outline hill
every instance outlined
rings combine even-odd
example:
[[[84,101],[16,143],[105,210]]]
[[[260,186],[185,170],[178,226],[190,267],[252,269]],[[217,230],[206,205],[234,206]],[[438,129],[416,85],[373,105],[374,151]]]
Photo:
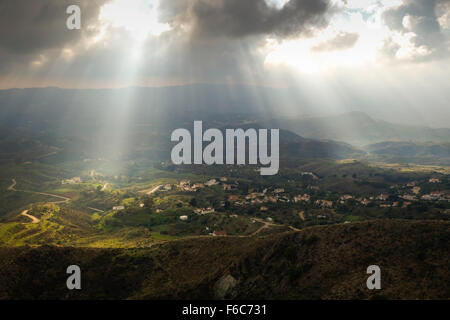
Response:
[[[95,249],[59,247],[17,248],[0,248],[0,299],[220,299],[224,298],[241,299],[430,299],[448,299],[450,295],[448,262],[449,255],[450,223],[436,221],[432,222],[385,220],[309,228],[299,232],[282,232],[249,237],[235,237],[197,238],[171,242],[144,249]],[[68,291],[65,286],[67,265],[77,264],[81,267],[83,280],[81,291]],[[374,264],[381,266],[382,291],[371,291],[366,289],[367,267]]]
[[[352,112],[343,114],[331,116],[294,118],[286,119],[276,119],[269,121],[270,125],[277,126],[294,132],[304,137],[318,139],[332,139],[345,142],[359,146],[386,141],[445,142],[450,141],[450,129],[444,128],[438,129],[421,126],[406,125],[391,123],[386,121],[374,119],[362,112]]]
[[[290,160],[296,160],[298,165],[298,160],[313,159],[343,159],[363,157],[366,153],[365,151],[355,148],[349,144],[329,139],[327,140],[321,140],[305,138],[289,130],[279,129],[279,140],[280,158],[285,163]],[[241,129],[245,130],[252,129],[258,130],[261,129],[265,129],[265,127],[258,123],[233,124],[225,128],[220,128],[225,137],[225,129]],[[271,142],[269,138],[268,144],[270,149]],[[226,150],[226,145],[224,141],[224,150]]]
[[[83,90],[74,90],[54,88],[20,89],[0,90],[0,136],[7,136],[12,132],[29,133],[46,132],[53,138],[52,143],[58,142],[57,137],[63,133],[67,137],[77,138],[81,141],[93,135],[106,135],[132,127],[141,129],[149,126],[164,133],[168,129],[181,127],[184,123],[196,120],[211,121],[216,129],[225,124],[240,122],[258,122],[266,127],[278,127],[312,139],[331,139],[357,145],[365,145],[385,141],[392,141],[443,142],[450,140],[450,129],[446,128],[439,129],[423,126],[398,124],[390,120],[378,120],[358,111],[335,115],[327,114],[329,107],[315,110],[324,116],[306,116],[312,112],[306,107],[301,94],[294,90],[257,87],[239,86],[199,85],[156,88],[138,88]],[[299,96],[288,101],[282,98],[287,94]],[[9,146],[5,140],[5,147]]]
[[[450,143],[424,143],[402,142],[394,142],[391,141],[387,142],[383,142],[366,146],[363,149],[370,153],[370,159],[393,163],[416,163],[427,164],[446,165],[450,165]]]

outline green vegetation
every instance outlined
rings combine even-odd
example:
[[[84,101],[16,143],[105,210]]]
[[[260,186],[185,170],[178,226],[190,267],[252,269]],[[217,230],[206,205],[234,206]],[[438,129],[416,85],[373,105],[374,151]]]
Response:
[[[449,295],[448,243],[450,239],[450,224],[446,221],[412,222],[397,220],[378,220],[351,224],[309,228],[299,232],[281,232],[248,238],[232,237],[200,238],[171,241],[149,248],[111,249],[98,249],[42,246],[38,248],[0,248],[0,299],[221,299],[376,299],[380,294],[389,299],[447,299]],[[60,271],[72,264],[77,264],[85,271],[83,275],[83,290],[67,291],[64,286],[66,274]],[[365,289],[367,265],[379,264],[383,271],[383,286],[381,292]],[[237,281],[225,291],[218,290],[217,283],[231,277]]]
[[[158,162],[149,167],[149,162],[115,162],[113,167],[109,161],[98,161],[91,163],[66,162],[52,167],[40,164],[19,164],[6,166],[15,176],[7,176],[3,173],[2,186],[7,190],[0,198],[4,202],[0,235],[0,244],[10,246],[53,244],[61,246],[118,247],[146,246],[188,237],[209,236],[215,232],[232,236],[251,236],[264,226],[261,221],[272,221],[268,228],[292,227],[299,229],[313,226],[382,219],[450,220],[450,205],[448,201],[426,201],[419,197],[450,189],[449,176],[436,171],[416,171],[402,172],[392,168],[382,168],[353,159],[337,161],[325,160],[299,160],[295,164],[287,161],[276,176],[262,177],[252,167],[214,166],[183,166],[174,168]],[[24,210],[42,221],[33,225],[31,219],[18,214]],[[404,194],[418,197],[414,202],[403,199]],[[178,185],[181,180],[189,180],[188,188]],[[308,195],[308,201],[295,201],[301,195]],[[217,182],[209,186],[203,185],[212,178]],[[419,190],[419,194],[414,195],[411,183]],[[430,178],[437,179],[438,183],[429,183]],[[17,182],[11,190],[12,178]],[[35,171],[46,174],[30,174]],[[377,200],[382,194],[385,200]],[[195,191],[188,189],[196,185]],[[277,188],[283,192],[276,194]]]
[[[387,298],[446,298],[450,296],[448,287],[440,286],[448,277],[447,265],[450,210],[450,172],[446,166],[431,165],[371,163],[363,160],[388,161],[383,154],[373,156],[340,142],[305,139],[282,130],[280,172],[274,176],[261,176],[254,166],[175,166],[166,160],[168,146],[161,143],[162,132],[140,129],[130,133],[129,149],[121,150],[126,156],[89,149],[86,142],[90,136],[88,127],[85,137],[66,137],[44,130],[38,141],[26,141],[0,159],[0,247],[0,298],[105,298],[192,298],[268,298],[310,299],[329,298],[372,299],[376,296],[357,287],[366,275],[364,268],[371,264],[382,264],[389,286],[381,295]],[[89,286],[79,295],[52,291],[53,284],[61,281],[56,274],[68,261],[82,265],[87,271]],[[223,295],[215,289],[218,282],[228,276],[238,279],[238,286]],[[38,266],[39,280],[30,279],[30,268]],[[427,284],[426,292],[411,280],[411,275]],[[393,152],[403,145],[381,145]],[[142,142],[151,137],[151,148]]]

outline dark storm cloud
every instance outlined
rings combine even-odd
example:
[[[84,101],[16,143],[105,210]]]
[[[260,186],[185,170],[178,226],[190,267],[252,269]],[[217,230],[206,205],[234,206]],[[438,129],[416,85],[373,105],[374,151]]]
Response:
[[[39,59],[50,51],[54,49],[56,55],[66,45],[75,43],[84,37],[88,37],[96,32],[95,28],[89,28],[97,19],[101,5],[110,0],[29,0],[1,0],[0,5],[0,74],[19,73],[25,71],[30,62]],[[67,15],[66,10],[68,6],[74,4],[79,5],[82,11],[82,30],[68,30],[66,26]]]
[[[221,39],[210,39],[202,41],[188,37],[184,33],[172,32],[166,32],[157,37],[149,37],[139,50],[140,61],[135,65],[133,48],[134,40],[130,34],[119,29],[107,30],[108,38],[106,47],[100,43],[89,48],[89,50],[80,52],[69,62],[59,59],[53,62],[52,75],[72,80],[81,79],[87,79],[95,81],[110,81],[116,79],[124,82],[142,79],[171,79],[182,83],[188,81],[208,82],[234,80],[243,81],[262,73],[264,65],[264,57],[259,51],[258,40],[250,39],[243,41],[225,41]],[[46,77],[48,68],[41,68],[37,71],[39,76]]]
[[[249,36],[266,35],[273,35],[283,37],[295,36],[308,31],[312,28],[326,25],[325,14],[331,9],[329,0],[291,0],[280,9],[268,5],[265,0],[191,0],[184,1],[177,0],[173,1],[162,1],[161,6],[161,20],[178,24],[191,25],[193,35],[201,37],[220,37],[241,38]]]
[[[174,0],[160,2],[159,22],[169,23],[173,29],[162,36],[164,43],[157,49],[165,53],[159,55],[159,65],[146,65],[142,71],[148,74],[160,76],[169,75],[176,78],[189,79],[196,81],[258,81],[260,77],[264,75],[264,54],[261,50],[268,35],[283,39],[307,34],[326,26],[328,21],[328,14],[334,12],[329,0],[291,0],[281,8],[269,6],[265,0]],[[153,43],[147,47],[155,48]]]
[[[326,51],[343,50],[351,48],[355,45],[359,38],[359,33],[341,32],[336,37],[324,42],[320,43],[311,49],[314,51]]]
[[[447,11],[450,0],[404,0],[403,4],[387,11],[382,15],[386,24],[390,29],[404,33],[410,32],[414,32],[413,44],[417,47],[425,46],[433,52],[432,57],[448,55],[448,51],[449,35],[443,32],[438,20],[439,18],[436,13],[438,6],[446,5]],[[406,26],[404,22],[408,22]]]
[[[109,0],[41,0],[36,1],[24,0],[2,0],[0,3],[0,47],[16,54],[28,54],[39,50],[60,47],[69,42],[78,40],[82,36],[84,32],[88,32],[86,26],[90,25],[98,16],[101,5]],[[67,19],[66,8],[72,4],[79,5],[82,11],[82,19],[84,28],[79,31],[71,31],[66,28],[66,21]]]
[[[7,73],[22,74],[32,73],[38,77],[49,77],[54,76],[60,79],[110,79],[114,78],[123,79],[127,76],[170,77],[174,79],[197,81],[222,81],[231,79],[254,78],[264,69],[264,57],[260,50],[268,35],[281,38],[304,34],[327,25],[327,13],[333,11],[328,0],[292,0],[279,9],[268,5],[265,0],[173,0],[160,2],[159,17],[160,22],[168,22],[172,29],[158,37],[149,37],[141,49],[143,58],[139,70],[131,72],[127,64],[133,45],[131,35],[110,26],[105,32],[105,46],[101,43],[93,44],[86,50],[75,45],[90,37],[90,33],[95,33],[99,23],[97,19],[101,6],[109,0],[84,0],[80,1],[52,0],[33,1],[25,0],[2,0],[0,8],[0,72],[4,77]],[[82,10],[82,29],[74,31],[66,29],[66,9],[69,4],[79,4]],[[68,61],[61,58],[61,50],[68,47],[74,50],[74,57]],[[37,68],[29,69],[30,62],[38,60],[43,56],[47,62]],[[87,28],[90,24],[95,28]]]
[[[117,79],[124,80],[128,77],[156,78],[207,82],[222,81],[256,81],[264,72],[264,55],[261,51],[267,35],[281,36],[293,35],[326,25],[325,16],[329,7],[328,0],[293,0],[280,9],[269,7],[264,0],[172,0],[160,2],[160,22],[168,22],[173,28],[157,37],[149,37],[141,49],[140,55],[143,57],[137,71],[132,70],[133,62],[129,60],[133,43],[132,35],[113,28],[106,30],[108,46],[99,44],[91,47],[88,51],[78,52],[70,62],[58,61],[53,67],[52,72],[65,72],[65,77],[97,79]],[[46,68],[42,68],[38,71],[45,77]]]

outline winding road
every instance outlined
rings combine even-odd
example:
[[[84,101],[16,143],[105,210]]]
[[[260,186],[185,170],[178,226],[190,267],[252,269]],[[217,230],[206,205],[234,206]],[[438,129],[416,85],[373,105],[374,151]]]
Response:
[[[272,226],[281,226],[258,218],[253,218],[254,221],[258,222],[263,224],[260,228],[248,236],[254,236],[258,234],[264,230],[270,228]]]
[[[24,216],[30,219],[31,219],[33,224],[38,224],[40,221],[40,219],[36,218],[36,217],[29,214],[28,215],[29,210],[25,210],[23,211],[22,211],[20,215]]]
[[[12,181],[12,185],[8,187],[8,191],[20,192],[24,192],[29,193],[41,195],[53,197],[60,199],[62,200],[58,201],[49,202],[47,203],[52,203],[56,204],[61,203],[65,203],[71,201],[71,199],[67,197],[62,196],[48,193],[39,192],[24,190],[19,190],[15,189],[15,187],[17,183],[15,178],[13,178]]]
[[[10,191],[19,192],[23,192],[41,195],[53,197],[57,198],[62,200],[59,201],[47,202],[50,203],[56,204],[61,203],[66,203],[70,201],[71,201],[71,199],[67,197],[62,196],[48,193],[39,192],[23,190],[17,190],[15,187],[17,183],[15,177],[14,179],[13,177],[11,186],[9,186],[7,190]],[[31,219],[33,224],[38,224],[41,220],[37,218],[36,217],[29,214],[28,215],[29,210],[25,210],[20,213],[20,215],[21,215]]]
[[[31,191],[21,190],[14,189],[17,183],[15,178],[12,179],[12,184],[8,187],[8,191],[20,192],[24,192],[54,197],[62,200],[59,201],[49,202],[54,204],[71,202],[70,198],[58,195],[47,193]],[[257,218],[252,219],[263,224],[260,228],[251,234],[247,235],[233,236],[236,237],[251,237],[257,235],[265,229],[269,228],[273,226],[284,226],[277,224],[273,223]],[[27,217],[32,220],[32,224],[37,224],[41,220],[29,214],[28,215],[29,210],[23,210],[20,215]],[[164,185],[158,185],[146,194],[150,195],[154,193],[160,189]],[[303,230],[301,230],[296,228],[292,226],[286,226],[293,231],[299,232]],[[103,212],[105,211],[95,208],[89,207],[87,208],[99,212]],[[206,237],[204,236],[195,236],[189,238]],[[103,188],[104,189],[108,186],[105,184]]]
[[[70,201],[71,201],[71,199],[67,197],[57,195],[53,194],[38,192],[28,191],[24,191],[22,192],[27,192],[41,195],[54,197],[57,198],[62,199],[61,201],[57,201],[49,202],[50,203],[56,204],[61,203],[66,203]]]
[[[47,202],[48,203],[56,204],[67,203],[71,201],[73,199],[59,195],[48,193],[32,191],[24,190],[19,190],[15,189],[15,187],[17,183],[15,178],[12,179],[12,184],[9,186],[7,190],[10,191],[19,192],[23,192],[35,194],[57,198],[62,200],[57,201]],[[41,221],[37,218],[33,216],[28,214],[29,210],[25,210],[19,215],[25,216],[31,219],[33,223],[37,224]],[[90,209],[99,212],[105,212],[102,210],[90,207],[87,207]],[[108,184],[106,183],[103,188],[106,188]]]
[[[10,191],[18,191],[15,189],[16,181],[15,179],[12,179],[12,183],[11,186],[9,186],[7,190]]]
[[[157,186],[147,193],[147,195],[150,195],[154,193],[160,189],[163,185],[159,185]]]

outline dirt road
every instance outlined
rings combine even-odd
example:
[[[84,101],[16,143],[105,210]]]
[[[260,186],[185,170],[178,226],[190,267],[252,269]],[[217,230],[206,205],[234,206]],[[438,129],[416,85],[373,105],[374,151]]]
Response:
[[[299,213],[299,217],[303,220],[301,221],[305,221],[304,211],[300,211]]]
[[[36,194],[53,197],[60,199],[61,199],[61,201],[57,201],[49,202],[47,203],[52,203],[56,204],[61,203],[66,203],[70,201],[71,201],[71,199],[67,197],[62,196],[48,193],[39,192],[24,190],[19,190],[15,189],[15,187],[17,183],[15,178],[13,178],[12,181],[12,185],[8,187],[7,191],[23,192]]]
[[[49,202],[47,203],[52,203],[56,204],[61,203],[65,203],[71,201],[71,199],[67,197],[57,195],[48,193],[37,192],[29,191],[22,191],[25,192],[32,193],[41,195],[54,197],[57,198],[62,199],[61,201],[57,201]]]
[[[12,185],[8,187],[8,189],[6,190],[11,191],[17,191],[15,188],[16,184],[16,180],[14,179],[12,179]]]
[[[162,186],[163,185],[159,185],[157,186],[151,190],[151,191],[147,193],[147,195],[151,195],[152,194],[159,190]]]
[[[264,230],[270,228],[272,226],[279,226],[277,225],[264,220],[256,218],[252,219],[258,222],[263,224],[260,228],[248,236],[254,236],[258,234]]]
[[[29,210],[26,210],[22,211],[20,215],[24,216],[32,220],[32,222],[30,223],[37,224],[40,222],[40,219],[36,218],[36,217],[29,214],[28,215]]]

